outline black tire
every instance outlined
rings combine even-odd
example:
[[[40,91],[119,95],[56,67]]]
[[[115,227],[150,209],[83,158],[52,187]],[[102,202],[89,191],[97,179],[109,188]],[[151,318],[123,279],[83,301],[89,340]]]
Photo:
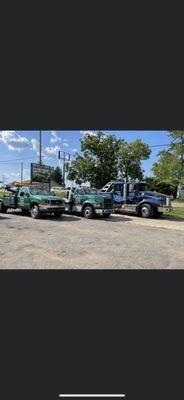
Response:
[[[8,207],[4,206],[4,205],[1,201],[0,204],[0,213],[5,213],[3,214],[7,213]]]
[[[39,219],[41,215],[39,208],[37,205],[33,205],[35,206],[32,206],[31,211],[31,217],[35,219]]]
[[[83,210],[83,211],[82,213],[85,218],[90,219],[94,218],[95,214],[95,212],[93,208],[94,207],[88,206],[86,206]]]
[[[54,213],[54,215],[57,219],[58,218],[62,216],[62,212],[58,211]]]
[[[154,211],[154,216],[155,218],[159,218],[159,217],[163,216],[163,212],[158,212],[157,209]]]
[[[150,218],[152,217],[154,213],[154,209],[153,208],[150,204],[146,203],[142,205],[140,209],[140,213],[141,217],[146,218]]]

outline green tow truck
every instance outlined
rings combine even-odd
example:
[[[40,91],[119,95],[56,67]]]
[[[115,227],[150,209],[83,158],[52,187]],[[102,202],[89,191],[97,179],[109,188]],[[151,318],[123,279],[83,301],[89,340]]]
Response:
[[[110,195],[99,195],[97,189],[93,188],[85,187],[80,187],[76,188],[73,188],[67,191],[67,197],[65,200],[65,211],[72,212],[77,212],[81,213],[84,217],[89,219],[93,218],[97,215],[101,215],[104,217],[109,217],[113,211],[113,201]]]
[[[59,197],[51,195],[49,191],[41,187],[36,187],[33,185],[26,186],[20,184],[13,188],[9,187],[6,187],[6,191],[4,193],[0,198],[0,213],[6,213],[8,209],[21,209],[23,213],[28,215],[31,214],[32,218],[37,219],[43,214],[54,214],[55,217],[60,217],[65,209],[65,204],[64,200]]]

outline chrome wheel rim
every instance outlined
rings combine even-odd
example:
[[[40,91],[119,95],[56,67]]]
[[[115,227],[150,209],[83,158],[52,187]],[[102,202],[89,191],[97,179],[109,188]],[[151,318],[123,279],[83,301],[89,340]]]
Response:
[[[87,216],[91,215],[91,213],[90,209],[86,209],[85,212],[86,217]]]
[[[141,211],[143,216],[148,216],[149,214],[149,209],[146,207],[142,207],[142,210]]]
[[[37,215],[37,208],[35,206],[32,210],[32,215],[35,216]]]

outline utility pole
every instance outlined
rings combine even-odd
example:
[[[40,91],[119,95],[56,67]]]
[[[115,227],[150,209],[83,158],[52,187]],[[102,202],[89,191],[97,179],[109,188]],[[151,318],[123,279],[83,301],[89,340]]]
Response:
[[[63,154],[63,185],[65,189],[65,151]]]
[[[42,165],[42,133],[40,129],[39,134],[39,164]]]
[[[21,162],[21,184],[23,181],[23,162]]]
[[[63,151],[59,151],[58,154],[58,159],[64,160],[63,161],[63,185],[65,189],[65,167],[66,159],[66,155],[68,155],[68,160],[66,161],[70,161],[70,154]],[[63,156],[60,155],[63,154]]]

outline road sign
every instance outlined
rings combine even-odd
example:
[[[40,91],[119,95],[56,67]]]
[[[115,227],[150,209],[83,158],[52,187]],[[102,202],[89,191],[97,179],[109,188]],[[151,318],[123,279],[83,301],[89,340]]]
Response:
[[[42,165],[35,163],[31,163],[31,183],[35,182],[39,182],[46,186],[50,189],[51,174],[54,169],[55,168],[47,165]]]

